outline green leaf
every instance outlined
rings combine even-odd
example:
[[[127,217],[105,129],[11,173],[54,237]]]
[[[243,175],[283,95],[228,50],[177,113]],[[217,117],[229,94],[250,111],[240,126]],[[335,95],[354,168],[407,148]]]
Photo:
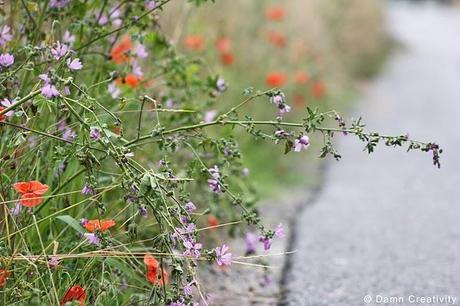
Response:
[[[86,231],[81,225],[79,222],[69,215],[63,215],[56,217],[56,218],[64,222],[68,225],[70,226],[80,233],[85,233]]]

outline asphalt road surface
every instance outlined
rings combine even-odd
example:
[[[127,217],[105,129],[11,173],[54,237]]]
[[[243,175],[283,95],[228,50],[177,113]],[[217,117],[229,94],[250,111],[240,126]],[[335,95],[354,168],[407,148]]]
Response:
[[[330,162],[322,189],[315,201],[306,207],[299,216],[293,247],[298,252],[291,257],[284,279],[284,298],[280,305],[460,305],[460,8],[456,9],[429,4],[410,6],[406,3],[393,3],[388,7],[387,20],[389,31],[404,46],[391,59],[381,75],[370,85],[362,101],[353,113],[354,117],[362,115],[370,130],[399,134],[408,132],[413,139],[436,140],[445,150],[441,157],[442,168],[438,169],[431,165],[430,155],[417,152],[407,153],[403,150],[379,147],[374,155],[369,156],[362,151],[362,144],[349,136],[341,137],[337,145],[344,158],[339,163]]]

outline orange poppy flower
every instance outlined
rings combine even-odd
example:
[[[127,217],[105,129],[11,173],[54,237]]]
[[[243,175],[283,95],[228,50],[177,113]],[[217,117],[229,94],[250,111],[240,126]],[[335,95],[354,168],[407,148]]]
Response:
[[[234,62],[234,56],[232,52],[225,52],[227,53],[222,53],[220,57],[221,63],[226,66],[232,65]]]
[[[270,72],[266,77],[266,84],[271,87],[278,87],[283,86],[286,81],[286,77],[285,74],[278,72]]]
[[[201,51],[203,50],[205,46],[205,42],[204,38],[200,35],[190,35],[185,38],[184,43],[185,47],[190,50],[195,51]]]
[[[64,296],[61,301],[61,306],[66,304],[67,302],[74,301],[78,301],[80,306],[84,306],[87,295],[85,289],[78,285],[73,285],[75,286],[70,287]]]
[[[273,6],[275,7],[271,7],[267,8],[266,13],[267,20],[268,19],[274,21],[281,21],[283,20],[285,16],[285,12],[283,8],[278,6]]]
[[[131,39],[129,36],[124,36],[119,43],[114,46],[111,51],[111,57],[114,62],[120,65],[127,61],[128,61],[129,57],[128,58],[128,53],[133,47]]]
[[[276,31],[271,31],[268,36],[268,39],[269,43],[281,48],[285,46],[286,44],[286,39],[284,35],[283,34]]]
[[[209,226],[213,228],[217,227],[219,224],[218,219],[213,215],[209,215],[207,219]]]
[[[218,51],[222,53],[230,53],[231,51],[231,42],[229,38],[225,37],[220,37],[216,42],[215,46]]]
[[[117,85],[121,85],[125,84],[132,88],[136,88],[141,80],[141,78],[133,74],[129,74],[124,77],[125,78],[119,77],[115,80],[115,82]]]
[[[5,115],[0,115],[0,121],[3,121],[5,119]],[[4,110],[5,108],[1,106],[0,107],[0,112]]]
[[[146,279],[153,284],[159,284],[160,286],[164,286],[168,283],[169,279],[168,273],[163,269],[159,267],[159,262],[150,254],[145,254],[144,259],[144,264],[145,262],[147,268]],[[162,271],[162,273],[158,272]]]
[[[27,182],[20,182],[13,184],[14,189],[21,194],[20,204],[27,207],[34,207],[40,204],[43,200],[43,195],[49,188],[47,185],[43,184],[38,181],[31,181]]]
[[[324,82],[323,82],[320,80],[319,80],[315,82],[312,87],[312,92],[313,96],[317,99],[321,99],[325,96],[326,92],[326,88]]]
[[[309,81],[309,75],[302,71],[299,71],[295,73],[294,79],[295,83],[299,85],[306,85]]]
[[[0,287],[1,287],[5,286],[8,278],[9,278],[10,274],[10,272],[5,269],[0,269]]]
[[[112,227],[116,225],[116,223],[115,221],[111,219],[105,220],[99,220],[95,219],[97,220],[88,220],[84,225],[84,226],[89,232],[93,233],[97,231],[98,230],[102,232],[104,232]]]

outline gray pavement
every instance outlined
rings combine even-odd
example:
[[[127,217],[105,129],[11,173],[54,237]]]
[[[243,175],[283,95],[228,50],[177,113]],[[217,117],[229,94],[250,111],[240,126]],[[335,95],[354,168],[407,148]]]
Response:
[[[450,305],[440,299],[450,297],[450,304],[460,305],[460,10],[430,4],[414,7],[399,3],[388,6],[387,22],[391,34],[405,46],[393,55],[380,77],[370,85],[362,102],[353,113],[356,117],[362,115],[371,130],[397,134],[408,132],[413,139],[436,140],[445,150],[441,157],[442,168],[438,169],[431,165],[430,155],[417,152],[407,153],[403,150],[380,147],[371,157],[362,151],[362,144],[348,136],[340,138],[338,146],[343,158],[341,162],[330,162],[323,187],[315,201],[299,215],[293,248],[299,251],[290,258],[284,281],[285,295],[281,305]],[[415,300],[415,297],[437,297],[437,300]],[[369,304],[364,301],[365,295],[370,295]]]

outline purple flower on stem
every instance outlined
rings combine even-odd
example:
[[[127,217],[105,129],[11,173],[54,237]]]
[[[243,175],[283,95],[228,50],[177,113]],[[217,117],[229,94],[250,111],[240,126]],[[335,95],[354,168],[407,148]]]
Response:
[[[14,64],[14,56],[8,53],[5,53],[0,55],[0,65],[5,68],[10,66]]]
[[[137,43],[135,47],[135,52],[137,56],[137,57],[142,58],[146,58],[148,55],[148,53],[145,47],[145,46],[140,43]]]
[[[204,122],[207,123],[208,123],[214,120],[218,112],[216,110],[212,110],[207,112],[206,112],[204,116]]]
[[[69,0],[50,0],[49,5],[50,7],[55,8],[59,8],[57,9],[63,8],[71,1]]]
[[[84,236],[90,244],[92,244],[98,246],[100,245],[100,240],[96,234],[94,233],[84,233]]]
[[[49,99],[60,96],[60,94],[55,86],[51,84],[45,84],[41,89],[41,94],[45,97]]]
[[[92,140],[96,141],[100,139],[101,137],[101,131],[97,128],[92,128],[90,131],[89,135]]]
[[[48,261],[49,266],[52,268],[56,268],[58,266],[59,260],[57,256],[54,255],[50,257],[52,258]]]
[[[218,92],[222,93],[227,89],[227,85],[224,79],[219,77],[216,82],[216,88]]]
[[[4,98],[0,103],[1,103],[1,105],[5,107],[6,108],[7,108],[13,105],[15,101],[13,99],[12,103],[8,98]],[[14,115],[14,111],[12,110],[5,113],[5,116],[10,117],[12,117]]]
[[[275,236],[279,238],[284,238],[285,235],[283,226],[281,225],[283,224],[279,224],[275,230]]]
[[[12,37],[12,36],[10,33],[11,28],[7,25],[4,25],[0,30],[0,46],[2,46],[6,45],[7,42],[11,41]]]
[[[87,184],[85,184],[81,191],[82,194],[85,195],[93,195],[94,193],[94,189],[91,185]]]
[[[306,150],[309,148],[310,144],[310,140],[308,136],[307,135],[303,135],[295,140],[294,145],[294,150],[295,152],[299,152],[303,149]]]
[[[10,214],[13,216],[17,216],[21,213],[22,209],[22,204],[21,206],[20,202],[17,202],[15,206],[16,207],[11,208],[10,210]]]
[[[74,70],[80,70],[84,67],[83,66],[79,58],[72,59],[68,58],[66,62],[69,69]]]
[[[255,243],[257,239],[256,235],[252,233],[247,233],[245,237],[246,245],[246,253],[247,255],[254,254],[256,251],[255,247]]]
[[[193,294],[193,285],[195,284],[195,280],[192,281],[185,286],[183,290],[184,294],[190,296]]]
[[[108,85],[108,91],[111,95],[113,99],[114,99],[118,98],[121,92],[120,91],[116,85],[115,82],[113,82]]]
[[[291,111],[291,107],[288,105],[284,103],[278,105],[278,113],[279,117],[283,117],[285,113],[289,113]]]
[[[144,205],[140,205],[138,209],[139,209],[139,214],[145,218],[149,217],[148,216],[148,212],[147,209]]]
[[[193,213],[196,209],[196,207],[193,202],[189,201],[187,204],[186,202],[185,209],[188,213]]]
[[[219,169],[216,165],[212,168],[208,169],[209,173],[211,174],[213,178],[212,179],[208,179],[208,185],[211,189],[212,191],[216,193],[220,193],[221,191],[221,185],[219,181],[220,177],[220,174]]]
[[[62,44],[58,41],[57,41],[51,50],[51,52],[55,59],[58,60],[62,57],[66,55],[69,50],[68,46],[66,44]]]
[[[132,62],[133,74],[139,77],[143,77],[144,74],[141,67],[140,66],[137,60],[133,60]]]
[[[77,136],[75,132],[69,127],[66,127],[63,133],[62,138],[69,141],[73,141]]]
[[[197,243],[193,240],[185,240],[183,244],[186,249],[183,255],[186,256],[198,258],[201,256],[200,250],[202,249],[202,245],[201,243]]]
[[[272,242],[271,239],[265,236],[260,236],[259,239],[259,241],[263,243],[264,249],[266,251],[270,250]]]
[[[63,37],[63,41],[68,44],[71,45],[75,42],[75,36],[71,34],[68,30],[66,30]]]
[[[276,95],[275,95],[270,98],[270,102],[276,105],[277,106],[281,104],[285,103],[285,97],[284,93],[280,93]]]
[[[218,247],[215,249],[216,257],[216,261],[219,266],[230,266],[231,264],[232,257],[232,253],[228,253],[229,247],[225,244],[220,247]]]
[[[153,0],[149,0],[145,2],[145,6],[147,9],[148,10],[152,10],[156,8],[156,2]]]

